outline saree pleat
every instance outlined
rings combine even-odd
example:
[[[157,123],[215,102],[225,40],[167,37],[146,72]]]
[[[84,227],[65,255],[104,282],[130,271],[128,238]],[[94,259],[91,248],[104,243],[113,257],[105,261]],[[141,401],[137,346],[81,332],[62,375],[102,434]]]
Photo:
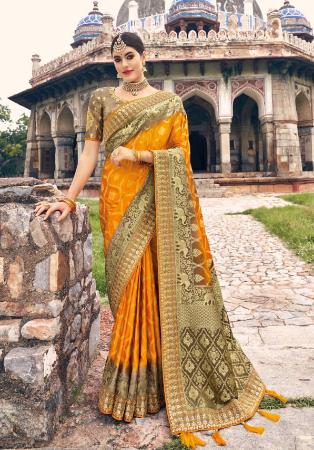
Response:
[[[156,265],[156,243],[154,238],[149,243],[140,262],[136,267],[122,295],[112,331],[110,346],[104,370],[98,405],[100,412],[107,414],[111,414],[115,419],[130,422],[133,417],[144,417],[148,413],[156,413],[165,404],[164,399],[161,360],[161,350],[160,325],[158,299],[158,283],[155,277],[154,264]]]

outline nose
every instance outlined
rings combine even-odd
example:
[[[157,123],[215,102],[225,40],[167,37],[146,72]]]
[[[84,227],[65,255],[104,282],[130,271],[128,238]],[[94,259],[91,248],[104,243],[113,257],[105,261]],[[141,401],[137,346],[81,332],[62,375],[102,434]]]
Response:
[[[122,67],[124,68],[128,67],[128,63],[127,59],[123,58],[122,59]]]

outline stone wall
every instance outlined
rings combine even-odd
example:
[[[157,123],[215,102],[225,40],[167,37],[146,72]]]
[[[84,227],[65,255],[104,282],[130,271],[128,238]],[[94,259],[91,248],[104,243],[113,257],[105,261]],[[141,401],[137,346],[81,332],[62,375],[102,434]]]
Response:
[[[92,274],[92,237],[86,206],[78,205],[76,213],[71,213],[63,222],[57,222],[58,212],[45,221],[42,216],[35,217],[33,204],[42,199],[53,199],[57,192],[52,185],[33,179],[0,179],[0,447],[20,447],[51,440],[59,415],[66,413],[75,389],[83,383],[92,360],[95,356],[99,337],[99,296]]]

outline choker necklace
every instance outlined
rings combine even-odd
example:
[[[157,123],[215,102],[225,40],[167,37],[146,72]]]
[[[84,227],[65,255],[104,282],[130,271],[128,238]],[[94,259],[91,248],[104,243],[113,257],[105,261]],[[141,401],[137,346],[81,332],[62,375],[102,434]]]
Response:
[[[138,95],[138,92],[149,86],[149,83],[145,77],[142,81],[138,82],[131,82],[123,81],[122,86],[122,87],[125,91],[129,92],[134,96]]]

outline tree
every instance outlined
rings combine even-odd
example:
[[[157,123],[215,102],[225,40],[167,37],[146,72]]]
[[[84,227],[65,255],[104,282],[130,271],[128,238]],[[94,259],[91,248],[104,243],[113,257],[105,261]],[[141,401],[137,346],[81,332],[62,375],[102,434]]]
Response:
[[[11,118],[11,112],[8,106],[0,104],[0,122],[9,125],[6,130],[0,132],[0,176],[22,176],[24,171],[24,165],[26,150],[26,145],[27,133],[29,118],[24,112],[14,124]]]

